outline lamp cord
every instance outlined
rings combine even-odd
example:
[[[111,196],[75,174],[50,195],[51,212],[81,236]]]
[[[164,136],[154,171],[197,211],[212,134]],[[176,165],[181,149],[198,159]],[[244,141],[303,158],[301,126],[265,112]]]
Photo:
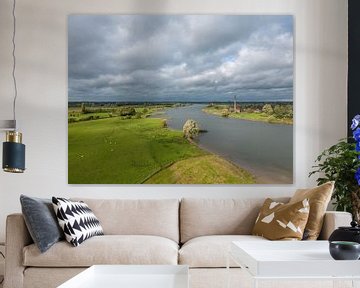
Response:
[[[12,52],[13,62],[12,76],[14,85],[14,91],[13,110],[13,119],[15,122],[15,131],[16,129],[16,109],[17,91],[17,85],[15,73],[16,69],[16,58],[15,54],[16,46],[15,40],[16,32],[16,17],[15,12],[16,4],[16,0],[13,0],[13,7],[12,11],[13,21],[13,29],[12,42],[13,48]]]

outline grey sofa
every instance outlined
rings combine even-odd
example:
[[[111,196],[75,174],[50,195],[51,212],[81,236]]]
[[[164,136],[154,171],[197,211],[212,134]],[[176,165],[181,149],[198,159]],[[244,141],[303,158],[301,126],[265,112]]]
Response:
[[[93,264],[166,264],[175,265],[179,264],[190,265],[190,288],[219,288],[225,287],[227,277],[226,268],[226,256],[230,242],[236,240],[269,241],[261,237],[250,235],[258,213],[264,199],[199,199],[185,198],[180,201],[176,199],[142,200],[126,200],[80,199],[87,203],[101,222],[105,235],[92,238],[75,248],[65,241],[59,242],[42,255],[32,241],[21,214],[13,214],[8,216],[6,230],[6,243],[5,288],[47,288],[56,287]],[[325,240],[335,228],[342,225],[348,225],[351,218],[350,214],[343,212],[326,212],[321,238]],[[231,283],[236,284],[241,283],[243,275],[241,270],[234,263],[230,263],[231,267]]]

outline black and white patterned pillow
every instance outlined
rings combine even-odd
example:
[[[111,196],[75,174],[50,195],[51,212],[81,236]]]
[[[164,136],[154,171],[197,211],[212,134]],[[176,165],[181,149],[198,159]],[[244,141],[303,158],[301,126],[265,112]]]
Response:
[[[103,230],[101,226],[99,221],[91,210],[86,203],[82,202],[77,202],[69,200],[64,198],[52,197],[52,201],[56,216],[58,220],[60,226],[63,230],[67,241],[75,246],[78,246],[87,239],[99,235],[104,235]]]

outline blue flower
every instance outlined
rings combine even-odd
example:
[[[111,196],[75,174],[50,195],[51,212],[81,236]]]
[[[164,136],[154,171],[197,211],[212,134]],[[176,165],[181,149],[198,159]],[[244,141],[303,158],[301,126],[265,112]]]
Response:
[[[355,150],[358,152],[360,152],[360,115],[356,115],[352,120],[352,123],[351,128],[353,131],[353,136],[356,142]],[[360,166],[355,173],[355,178],[359,186],[360,186]],[[360,159],[360,155],[359,153],[357,157],[359,161]]]
[[[351,129],[353,130],[357,128],[359,124],[359,121],[355,120],[357,119],[352,119]]]
[[[357,128],[357,129],[353,131],[353,136],[356,142],[359,142],[360,140],[360,128]]]
[[[360,186],[360,166],[355,174],[355,177],[357,181],[359,186]]]
[[[352,122],[351,129],[354,130],[359,126],[360,122],[360,115],[356,115],[352,120]]]

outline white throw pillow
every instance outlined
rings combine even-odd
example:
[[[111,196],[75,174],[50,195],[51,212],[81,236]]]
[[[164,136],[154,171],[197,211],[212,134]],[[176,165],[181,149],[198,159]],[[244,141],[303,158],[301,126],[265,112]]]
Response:
[[[55,213],[58,220],[60,226],[64,232],[66,240],[74,246],[78,246],[86,240],[94,236],[100,235],[104,235],[103,230],[101,226],[99,221],[87,204],[83,202],[77,202],[69,200],[64,198],[52,197],[52,201]]]

